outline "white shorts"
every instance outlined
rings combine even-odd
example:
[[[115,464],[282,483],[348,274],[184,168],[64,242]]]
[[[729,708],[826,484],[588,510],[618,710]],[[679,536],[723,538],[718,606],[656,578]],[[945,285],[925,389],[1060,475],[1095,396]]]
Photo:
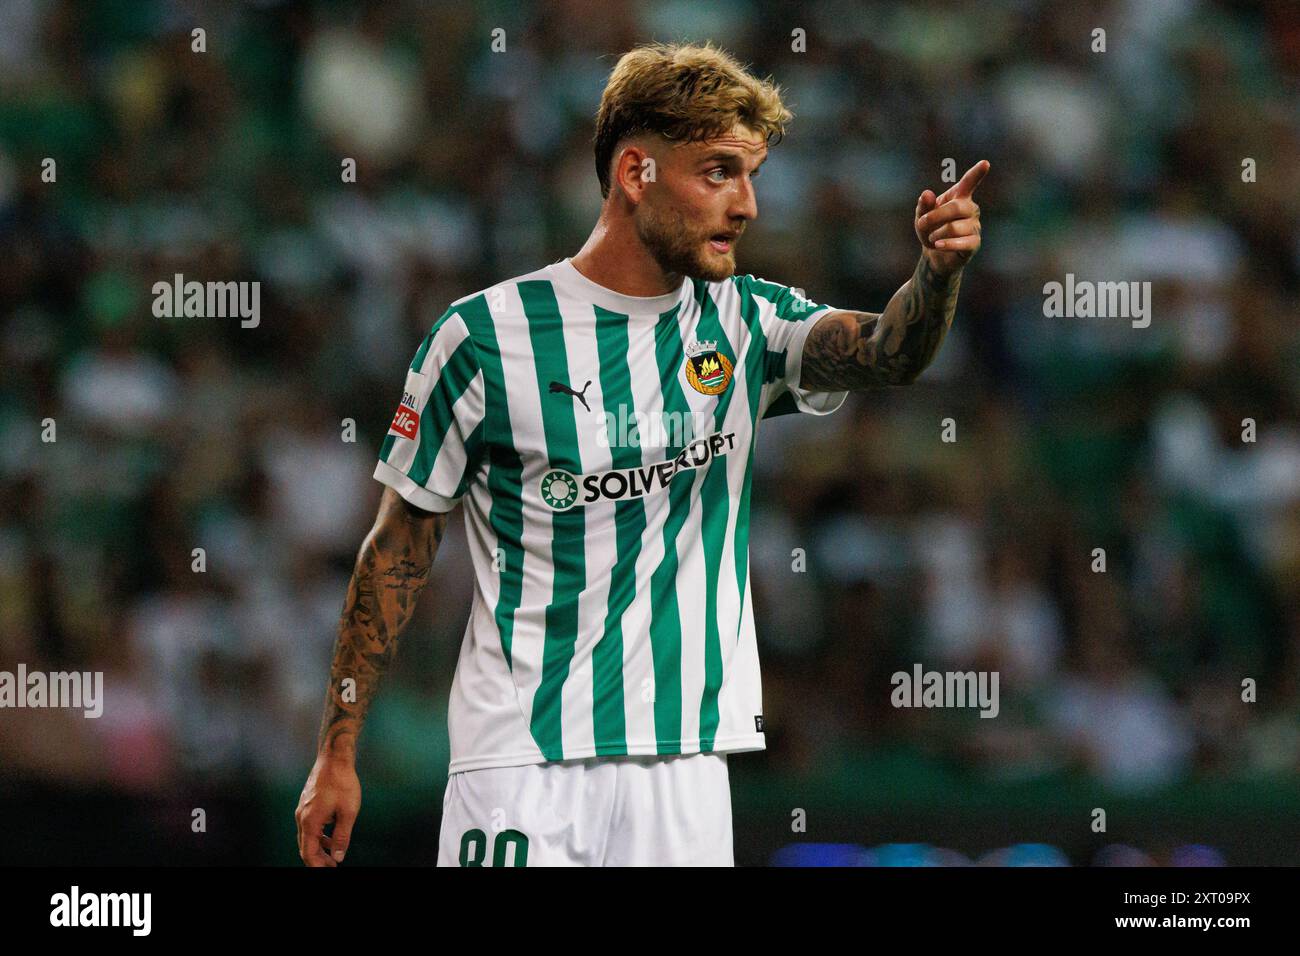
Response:
[[[725,753],[698,753],[689,755],[608,757],[451,773],[445,793],[438,856],[438,866],[734,866],[730,789]]]

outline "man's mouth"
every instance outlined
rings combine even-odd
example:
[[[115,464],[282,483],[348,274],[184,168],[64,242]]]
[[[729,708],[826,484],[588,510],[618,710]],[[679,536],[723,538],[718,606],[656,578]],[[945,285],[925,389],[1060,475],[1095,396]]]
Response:
[[[710,246],[716,252],[723,254],[730,252],[739,234],[720,233],[713,236],[710,240]]]

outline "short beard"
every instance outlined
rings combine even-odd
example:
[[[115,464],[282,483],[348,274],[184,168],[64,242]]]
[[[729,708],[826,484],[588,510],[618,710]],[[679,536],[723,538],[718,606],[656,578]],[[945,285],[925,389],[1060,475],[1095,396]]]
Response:
[[[664,273],[684,275],[693,279],[717,282],[729,278],[735,271],[734,248],[725,256],[705,257],[704,249],[709,237],[695,234],[681,215],[672,206],[662,210],[643,202],[634,221],[638,237]]]

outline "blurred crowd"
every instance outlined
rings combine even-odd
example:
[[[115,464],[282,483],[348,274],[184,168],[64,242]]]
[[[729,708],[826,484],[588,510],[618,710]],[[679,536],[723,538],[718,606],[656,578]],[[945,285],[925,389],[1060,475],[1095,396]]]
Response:
[[[738,248],[739,270],[804,289],[813,301],[878,312],[911,272],[919,251],[910,226],[917,193],[985,158],[993,165],[980,190],[985,246],[965,275],[955,323],[938,360],[912,388],[853,396],[831,417],[783,416],[760,428],[751,548],[769,750],[771,772],[809,774],[855,753],[901,752],[962,767],[978,782],[1077,773],[1123,792],[1148,793],[1209,776],[1248,781],[1300,771],[1300,5],[1290,2],[757,2],[342,3],[6,0],[0,21],[0,670],[104,670],[107,705],[99,721],[57,711],[0,711],[0,777],[157,795],[207,780],[300,786],[313,755],[334,633],[353,558],[379,500],[372,466],[417,341],[451,300],[576,252],[599,211],[590,136],[600,90],[619,53],[646,39],[711,39],[781,84],[795,119],[758,181],[759,216]],[[458,514],[362,741],[362,780],[440,790],[447,759],[445,701],[470,601],[470,569]],[[891,707],[890,675],[914,667],[1000,671],[1001,715]],[[260,281],[261,320],[155,317],[151,287],[178,274],[189,280]],[[1046,317],[1043,286],[1066,278],[1152,283],[1152,321]]]

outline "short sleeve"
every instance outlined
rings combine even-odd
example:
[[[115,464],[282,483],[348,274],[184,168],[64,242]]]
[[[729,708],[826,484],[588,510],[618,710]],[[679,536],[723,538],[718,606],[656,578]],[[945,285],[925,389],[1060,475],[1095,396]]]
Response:
[[[420,345],[409,368],[402,396],[381,449],[373,477],[397,491],[410,504],[427,511],[442,513],[452,510],[466,491],[482,463],[484,442],[485,396],[482,373],[475,346],[464,320],[451,310],[438,320]]]
[[[799,386],[805,340],[818,320],[836,308],[809,300],[797,289],[747,275],[736,280],[742,297],[750,297],[757,306],[759,319],[766,340],[761,411],[760,417],[767,418],[799,412],[815,415],[826,415],[838,409],[847,397],[848,391],[824,391],[804,389]]]

